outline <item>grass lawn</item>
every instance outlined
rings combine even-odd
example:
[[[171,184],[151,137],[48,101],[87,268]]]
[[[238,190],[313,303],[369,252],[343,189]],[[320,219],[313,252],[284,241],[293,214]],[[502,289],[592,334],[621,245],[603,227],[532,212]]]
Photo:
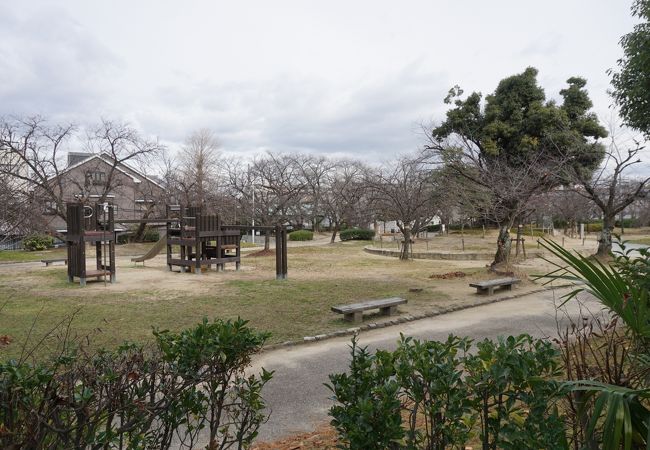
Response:
[[[13,342],[0,350],[0,357],[15,357],[28,337],[34,342],[73,315],[71,330],[74,336],[91,335],[93,346],[116,346],[126,340],[144,342],[151,338],[151,328],[179,330],[193,325],[204,318],[245,318],[254,328],[272,333],[271,344],[352,326],[329,309],[334,305],[392,296],[406,297],[408,304],[399,308],[399,315],[439,310],[453,304],[475,304],[477,299],[474,289],[467,287],[472,281],[494,277],[485,269],[487,261],[447,261],[425,260],[405,261],[364,253],[368,241],[349,241],[334,244],[289,247],[289,280],[275,281],[275,258],[272,252],[269,256],[242,256],[242,270],[211,271],[203,275],[175,273],[167,270],[164,254],[141,265],[130,262],[130,256],[144,254],[152,244],[130,244],[117,247],[117,284],[91,282],[84,288],[67,283],[66,266],[18,265],[0,264],[0,336],[9,335]],[[5,261],[39,260],[46,257],[63,256],[64,249],[45,252],[0,252]],[[525,279],[530,273],[543,273],[549,270],[540,259],[532,259],[517,265],[517,274]],[[466,236],[466,248],[493,251],[495,237]],[[445,236],[429,239],[431,247],[455,252],[458,238]],[[457,271],[466,272],[466,278],[450,279],[429,278],[433,275]],[[56,339],[50,338],[38,354],[43,355],[51,352]],[[376,314],[365,314],[365,322],[388,320]],[[517,290],[538,289],[536,285],[526,280]],[[94,252],[90,249],[88,256],[91,263]],[[419,288],[421,292],[411,292],[410,288]]]
[[[66,256],[66,248],[59,248],[55,249],[40,251],[8,250],[0,250],[0,264],[11,262],[26,262],[39,261],[43,259],[49,259],[62,258]]]
[[[650,245],[650,237],[646,238],[642,238],[634,239],[630,239],[628,242],[637,244]]]
[[[67,283],[65,266],[0,266],[0,304],[4,305],[0,311],[0,335],[9,335],[14,342],[0,351],[2,357],[16,357],[27,337],[33,342],[48,333],[58,324],[73,316],[71,331],[76,336],[90,335],[94,346],[115,346],[126,340],[142,342],[151,339],[152,327],[177,330],[194,325],[203,318],[245,318],[257,329],[271,332],[274,343],[352,326],[330,310],[331,306],[367,299],[400,296],[407,298],[410,302],[399,310],[401,314],[429,311],[457,302],[474,302],[473,289],[468,289],[467,284],[472,277],[485,278],[484,262],[413,261],[404,262],[363,252],[363,242],[348,242],[331,245],[289,248],[289,280],[275,281],[274,256],[244,257],[241,271],[211,272],[201,275],[167,272],[163,256],[147,262],[145,267],[131,263],[127,256],[118,257],[117,284],[105,286],[101,283],[90,283],[84,288]],[[458,280],[429,279],[431,273],[442,273],[460,269],[471,275],[467,278]],[[51,338],[45,341],[46,346],[38,352],[42,355],[52,352],[57,339]],[[365,322],[386,320],[383,316],[368,314]],[[121,254],[136,254],[145,248],[121,250]],[[422,292],[408,292],[411,287],[423,288]]]

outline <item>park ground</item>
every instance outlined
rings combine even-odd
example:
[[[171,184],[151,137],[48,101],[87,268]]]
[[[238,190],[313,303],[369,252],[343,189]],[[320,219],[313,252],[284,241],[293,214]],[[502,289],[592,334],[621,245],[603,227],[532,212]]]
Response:
[[[368,254],[362,249],[371,242],[356,241],[329,243],[328,235],[322,234],[313,242],[303,246],[293,242],[289,249],[289,280],[275,281],[274,256],[254,256],[248,252],[244,254],[240,272],[231,267],[223,272],[210,271],[201,275],[168,271],[163,254],[143,264],[133,264],[129,257],[145,253],[150,244],[130,244],[117,247],[117,283],[89,282],[86,287],[67,283],[65,265],[44,266],[39,259],[64,256],[64,249],[41,252],[0,252],[0,334],[12,342],[0,350],[4,358],[18,356],[27,340],[33,344],[71,317],[70,330],[73,336],[87,337],[93,347],[114,347],[125,341],[146,342],[152,338],[152,328],[178,330],[192,326],[204,318],[245,318],[255,329],[271,332],[269,343],[279,343],[350,327],[341,316],[330,311],[331,306],[367,299],[400,296],[408,298],[408,304],[400,308],[399,314],[413,314],[443,310],[452,305],[470,306],[480,299],[467,283],[499,276],[486,270],[487,260],[461,261],[424,260],[400,261],[395,258]],[[539,289],[541,283],[533,281],[533,275],[548,272],[551,266],[541,258],[531,258],[517,262],[511,270],[525,280],[516,290],[521,293]],[[421,250],[460,252],[461,237],[458,233],[420,241],[415,246]],[[484,239],[481,234],[463,234],[466,253],[494,250],[495,235],[491,231]],[[594,252],[597,236],[591,235],[585,240],[564,238],[564,245],[585,253]],[[53,351],[56,336],[44,340],[36,354],[43,355]],[[630,240],[642,242],[650,237],[650,229],[626,234]],[[450,272],[464,272],[464,278],[430,278]],[[536,238],[528,237],[527,248],[538,252]],[[381,316],[368,314],[365,321],[379,322],[387,319]]]

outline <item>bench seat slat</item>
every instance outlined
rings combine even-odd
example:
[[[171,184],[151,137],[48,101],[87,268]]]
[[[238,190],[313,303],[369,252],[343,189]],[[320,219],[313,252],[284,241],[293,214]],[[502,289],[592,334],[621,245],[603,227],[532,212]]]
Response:
[[[347,305],[343,305],[335,306],[331,308],[332,311],[337,313],[344,314],[368,310],[369,309],[374,309],[387,307],[394,306],[407,303],[405,299],[398,297],[389,298],[378,300],[371,300]]]
[[[473,283],[470,283],[469,286],[479,288],[484,288],[498,286],[515,284],[521,282],[521,280],[516,278],[503,278],[497,279]]]

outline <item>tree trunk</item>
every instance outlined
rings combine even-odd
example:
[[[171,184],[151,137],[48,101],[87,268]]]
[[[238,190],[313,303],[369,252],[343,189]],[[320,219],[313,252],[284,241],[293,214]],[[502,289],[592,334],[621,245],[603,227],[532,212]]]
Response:
[[[612,233],[614,228],[615,220],[615,216],[604,216],[603,225],[598,242],[598,249],[596,255],[599,257],[607,257],[611,253],[612,247]]]
[[[144,237],[146,227],[146,223],[140,223],[138,226],[134,235],[133,241],[136,242],[142,242]]]
[[[332,244],[335,243],[336,236],[339,230],[339,225],[335,225],[333,228],[333,232],[331,238],[331,242]]]
[[[405,226],[402,232],[404,240],[400,254],[400,260],[410,260],[411,236],[411,229]]]
[[[270,248],[270,235],[268,230],[266,230],[265,235],[264,246],[264,250],[269,250]],[[275,238],[278,239],[278,237]]]
[[[516,256],[518,257],[520,253],[522,248],[523,230],[523,225],[519,224],[517,228],[516,245]]]
[[[508,261],[511,249],[511,239],[508,225],[500,226],[497,242],[497,251],[495,255],[494,260],[491,266],[494,266],[503,263],[507,263]]]

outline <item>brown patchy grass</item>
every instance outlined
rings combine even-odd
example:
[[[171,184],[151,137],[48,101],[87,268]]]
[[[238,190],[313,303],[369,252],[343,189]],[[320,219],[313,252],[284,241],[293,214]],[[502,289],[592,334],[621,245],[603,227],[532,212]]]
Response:
[[[494,277],[485,270],[486,261],[402,261],[363,252],[364,242],[345,242],[332,245],[289,247],[289,280],[275,281],[275,255],[257,257],[243,256],[241,271],[210,272],[200,275],[168,272],[163,255],[146,262],[146,266],[132,264],[128,256],[118,256],[117,283],[113,285],[94,282],[84,288],[67,283],[65,266],[44,267],[40,265],[0,266],[0,324],[0,335],[11,336],[12,343],[0,349],[0,357],[15,357],[31,330],[32,340],[47,333],[56,323],[73,314],[72,333],[79,335],[92,334],[95,346],[117,346],[125,340],[143,342],[151,340],[151,327],[176,330],[192,326],[204,318],[246,318],[254,328],[272,333],[269,343],[301,339],[305,336],[351,327],[341,316],[330,311],[331,306],[368,299],[402,295],[409,303],[400,308],[399,314],[411,314],[437,310],[453,304],[473,304],[477,298],[473,290],[466,285],[472,281]],[[463,271],[469,275],[463,279],[441,280],[428,278],[434,273],[445,273],[450,271]],[[377,314],[367,314],[365,322],[388,320]],[[124,247],[122,253],[140,254],[147,248],[129,248]],[[538,288],[528,282],[517,290]],[[410,288],[423,289],[418,292],[409,292]]]

